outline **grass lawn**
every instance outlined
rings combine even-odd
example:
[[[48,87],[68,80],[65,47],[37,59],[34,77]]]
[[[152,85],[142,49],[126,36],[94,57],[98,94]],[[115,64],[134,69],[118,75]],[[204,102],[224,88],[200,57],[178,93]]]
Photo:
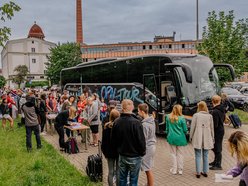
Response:
[[[5,131],[0,127],[0,185],[7,186],[33,186],[44,185],[49,186],[80,185],[84,186],[97,185],[102,185],[90,182],[87,176],[83,176],[77,169],[66,160],[49,144],[42,140],[43,149],[37,150],[36,147],[36,142],[33,134],[32,139],[33,151],[30,153],[27,152],[25,142],[25,127],[17,128],[16,123],[14,131],[9,130]],[[1,127],[1,121],[0,124]]]
[[[248,113],[238,109],[235,109],[234,112],[230,112],[227,114],[237,114],[240,118],[243,124],[248,124]]]

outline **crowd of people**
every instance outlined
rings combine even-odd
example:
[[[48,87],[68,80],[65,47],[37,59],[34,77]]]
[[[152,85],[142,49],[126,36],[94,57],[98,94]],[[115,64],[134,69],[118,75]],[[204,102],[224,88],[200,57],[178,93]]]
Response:
[[[100,101],[99,97],[96,93],[92,94],[85,90],[83,94],[77,97],[69,94],[66,90],[62,94],[52,91],[44,93],[26,89],[28,90],[4,90],[0,91],[2,100],[0,107],[0,114],[2,121],[2,128],[6,130],[6,121],[8,121],[12,130],[14,126],[13,122],[16,116],[20,113],[22,117],[20,125],[25,125],[26,131],[26,147],[28,152],[32,151],[31,135],[33,130],[36,137],[37,149],[42,148],[40,135],[46,135],[45,126],[48,113],[56,113],[55,124],[55,128],[59,136],[59,145],[62,151],[65,149],[65,134],[70,137],[70,131],[64,129],[64,125],[70,125],[70,122],[79,122],[89,126],[92,136],[87,131],[88,136],[82,135],[82,142],[88,143],[93,147],[97,147],[99,138],[99,128],[102,127],[101,149],[108,163],[108,185],[113,186],[115,181],[117,186],[138,185],[138,179],[140,170],[145,172],[148,186],[154,186],[154,176],[152,171],[156,149],[155,120],[154,115],[149,115],[149,109],[148,105],[144,103],[138,105],[138,114],[133,114],[134,106],[133,100],[125,99],[121,101],[121,109],[117,108],[118,101],[110,100],[107,106],[103,99]],[[222,151],[224,132],[224,126],[227,110],[232,109],[232,105],[218,95],[212,96],[212,102],[213,110],[209,112],[206,102],[202,101],[197,104],[197,112],[193,116],[190,131],[188,131],[185,118],[182,113],[182,106],[178,104],[173,106],[172,112],[166,115],[166,136],[172,160],[172,165],[169,171],[174,175],[178,174],[182,176],[184,168],[184,148],[188,143],[192,144],[195,154],[196,178],[200,178],[201,176],[208,177],[209,170],[222,170]],[[235,177],[241,174],[240,185],[248,185],[248,135],[240,130],[231,135],[228,139],[231,155],[237,154],[237,166],[226,173]],[[213,150],[214,154],[214,159],[210,164],[208,156],[209,150]],[[189,140],[185,137],[189,133]]]

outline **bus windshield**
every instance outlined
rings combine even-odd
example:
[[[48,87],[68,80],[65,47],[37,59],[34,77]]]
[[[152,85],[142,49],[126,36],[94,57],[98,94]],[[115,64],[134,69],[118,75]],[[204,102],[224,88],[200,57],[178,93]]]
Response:
[[[209,99],[219,91],[219,85],[218,76],[216,70],[212,70],[213,64],[210,59],[204,56],[197,56],[193,57],[188,57],[174,60],[174,62],[183,63],[185,63],[190,66],[192,71],[193,81],[192,83],[188,83],[185,81],[185,77],[181,68],[177,68],[177,72],[179,73],[181,80],[181,90],[185,100],[185,105],[195,104],[200,101]]]

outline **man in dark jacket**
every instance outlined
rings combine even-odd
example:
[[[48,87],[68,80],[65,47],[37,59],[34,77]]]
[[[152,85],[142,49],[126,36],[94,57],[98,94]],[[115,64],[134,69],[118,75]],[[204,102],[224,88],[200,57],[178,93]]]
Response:
[[[144,135],[143,131],[143,127],[141,123],[137,118],[132,112],[134,108],[133,102],[125,98],[122,102],[122,112],[119,118],[115,120],[115,124],[113,128],[113,140],[117,148],[119,155],[119,186],[127,185],[127,177],[129,172],[130,178],[130,185],[134,186],[138,185],[138,180],[139,172],[141,164],[142,156],[144,156],[146,151],[146,144]]]
[[[39,125],[38,118],[39,110],[35,105],[35,97],[28,95],[26,98],[26,103],[22,105],[22,110],[24,114],[25,118],[26,136],[26,146],[29,153],[32,149],[32,145],[31,140],[32,131],[34,131],[35,137],[36,135],[37,149],[39,149],[42,147],[40,138]]]
[[[222,158],[222,147],[224,132],[224,125],[225,113],[225,109],[221,103],[221,97],[217,95],[216,95],[212,97],[213,110],[212,113],[214,124],[214,136],[215,138],[214,149],[213,149],[215,157],[213,162],[209,164],[213,167],[210,167],[210,170],[222,170],[221,164]]]

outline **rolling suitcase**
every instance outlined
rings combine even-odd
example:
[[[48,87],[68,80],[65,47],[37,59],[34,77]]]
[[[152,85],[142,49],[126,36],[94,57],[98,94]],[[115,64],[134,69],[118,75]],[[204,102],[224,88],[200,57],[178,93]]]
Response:
[[[95,182],[102,181],[103,172],[102,161],[101,143],[99,140],[98,145],[98,154],[95,154],[88,156],[87,164],[86,168],[86,172],[90,179],[90,180]]]
[[[230,113],[229,118],[234,128],[238,128],[241,127],[242,124],[240,118],[239,119],[238,115],[235,114],[231,114]]]

